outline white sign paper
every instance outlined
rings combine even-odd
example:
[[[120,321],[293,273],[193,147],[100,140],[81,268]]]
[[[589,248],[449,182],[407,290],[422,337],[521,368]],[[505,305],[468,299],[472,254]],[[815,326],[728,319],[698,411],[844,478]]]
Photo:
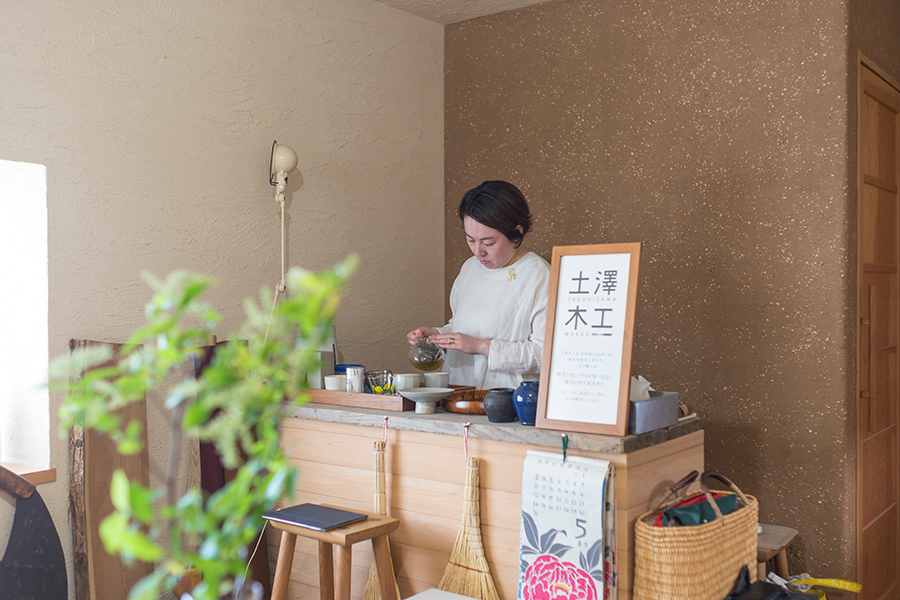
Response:
[[[547,419],[605,424],[616,424],[619,399],[631,254],[622,254],[569,255],[561,256],[549,384],[552,396],[548,399],[546,415]]]
[[[609,460],[572,456],[565,459],[559,454],[528,450],[523,470],[522,489],[522,518],[520,530],[520,566],[517,600],[613,600],[617,594],[617,562],[615,471]]]

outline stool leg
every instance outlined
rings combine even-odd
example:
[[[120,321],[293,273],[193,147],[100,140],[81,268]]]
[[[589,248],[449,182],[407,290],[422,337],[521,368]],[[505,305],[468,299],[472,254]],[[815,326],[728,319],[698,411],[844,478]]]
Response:
[[[352,546],[342,546],[338,545],[338,560],[336,568],[335,600],[350,600],[351,594],[351,578],[352,556]]]
[[[373,549],[381,592],[382,600],[394,600],[398,597],[395,588],[395,576],[392,566],[387,535],[381,535],[372,539]]]
[[[766,569],[766,562],[757,562],[757,573],[759,581],[765,581],[767,576]]]
[[[779,575],[783,578],[787,579],[789,576],[789,571],[786,553],[786,549],[782,549],[776,556],[776,564]]]
[[[286,600],[296,541],[296,535],[283,530],[279,549],[271,599],[274,600]]]
[[[333,556],[333,544],[319,541],[318,543],[319,575],[320,600],[334,600],[334,579]]]

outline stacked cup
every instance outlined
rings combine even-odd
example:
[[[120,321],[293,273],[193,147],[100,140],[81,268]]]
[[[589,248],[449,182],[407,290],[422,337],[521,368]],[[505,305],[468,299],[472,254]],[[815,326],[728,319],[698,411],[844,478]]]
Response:
[[[425,382],[425,387],[436,388],[449,388],[449,372],[424,372]]]
[[[395,388],[398,392],[407,389],[417,389],[420,385],[420,374],[416,373],[404,373],[400,374],[394,374],[394,380]]]

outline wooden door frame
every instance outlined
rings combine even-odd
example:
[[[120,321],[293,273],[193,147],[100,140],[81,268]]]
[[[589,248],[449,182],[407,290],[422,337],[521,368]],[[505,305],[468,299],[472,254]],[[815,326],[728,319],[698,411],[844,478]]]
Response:
[[[856,190],[857,212],[857,283],[854,292],[856,296],[856,340],[859,345],[859,329],[863,312],[859,302],[860,294],[859,290],[864,274],[863,258],[859,245],[862,235],[862,204],[864,189],[863,148],[863,107],[865,99],[864,84],[864,70],[868,70],[900,93],[900,83],[881,69],[870,59],[858,51],[857,70],[857,178]],[[861,581],[864,572],[863,557],[863,543],[864,523],[863,506],[861,500],[863,476],[863,458],[862,445],[864,441],[863,423],[868,423],[869,415],[862,415],[861,388],[859,370],[857,366],[856,375],[856,416],[857,420],[856,431],[856,504],[855,508],[856,520],[856,559],[857,581]],[[857,345],[856,356],[857,364],[860,359],[860,349]]]

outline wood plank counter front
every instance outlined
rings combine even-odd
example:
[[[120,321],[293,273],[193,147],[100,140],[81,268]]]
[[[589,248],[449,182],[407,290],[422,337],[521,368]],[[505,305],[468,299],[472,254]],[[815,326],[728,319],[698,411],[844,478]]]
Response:
[[[299,473],[295,497],[283,505],[310,502],[337,505],[356,510],[371,512],[375,498],[373,443],[384,439],[387,416],[385,470],[388,515],[400,519],[400,527],[390,535],[390,547],[402,599],[438,586],[449,558],[462,520],[466,463],[463,442],[463,423],[471,422],[468,433],[468,455],[479,458],[481,483],[480,496],[482,530],[485,553],[501,600],[517,599],[522,476],[525,456],[529,448],[561,453],[561,432],[542,430],[515,423],[489,423],[485,417],[447,413],[428,415],[310,404],[288,410],[282,426],[282,444]],[[700,419],[694,419],[672,427],[636,436],[617,437],[568,433],[568,454],[608,459],[616,466],[620,600],[630,600],[633,583],[634,520],[656,499],[691,470],[703,470],[704,436]],[[289,599],[318,598],[318,553],[315,541],[298,538],[288,595]],[[371,549],[368,544],[357,544],[353,551],[352,599],[361,600],[370,569]],[[267,536],[271,566],[276,562],[280,532],[270,531]]]

